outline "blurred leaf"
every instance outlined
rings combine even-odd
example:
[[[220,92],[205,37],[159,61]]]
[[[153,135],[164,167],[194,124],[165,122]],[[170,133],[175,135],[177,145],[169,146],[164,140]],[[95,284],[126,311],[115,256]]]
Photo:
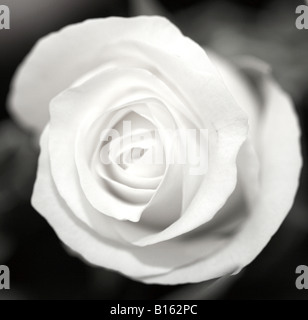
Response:
[[[0,233],[0,265],[5,263],[10,258],[14,250],[15,246],[14,240],[13,242],[12,239],[6,235]]]
[[[158,15],[168,17],[169,14],[157,0],[130,0],[130,10],[131,16],[146,15]]]
[[[245,7],[237,6],[231,2],[221,1],[197,6],[179,13],[175,17],[178,24],[185,34],[191,37],[200,44],[209,46],[222,55],[230,58],[244,54],[256,56],[270,64],[277,79],[284,88],[298,101],[308,88],[308,61],[307,57],[308,47],[308,43],[307,32],[296,29],[295,24],[296,17],[295,12],[296,5],[303,4],[300,0],[294,1],[275,1],[263,11],[249,10]]]
[[[98,297],[101,299],[116,299],[120,297],[125,281],[124,277],[117,273],[103,268],[95,267],[90,267],[88,270],[88,280],[87,284],[89,292],[91,297]]]
[[[23,200],[29,200],[32,191],[36,168],[38,152],[30,136],[17,127],[12,121],[4,121],[0,123],[0,213],[9,210]]]

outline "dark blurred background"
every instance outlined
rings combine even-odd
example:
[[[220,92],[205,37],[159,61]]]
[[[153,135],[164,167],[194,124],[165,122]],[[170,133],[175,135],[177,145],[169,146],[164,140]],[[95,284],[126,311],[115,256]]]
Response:
[[[159,14],[168,16],[184,33],[203,45],[211,47],[221,54],[231,59],[238,54],[248,54],[256,56],[271,64],[277,80],[293,97],[299,117],[302,130],[302,150],[305,163],[307,158],[308,118],[308,30],[296,30],[295,25],[295,8],[305,1],[247,0],[231,0],[227,1],[201,0],[95,0],[90,1],[82,0],[2,0],[0,4],[8,5],[11,12],[11,30],[0,30],[0,238],[0,263],[9,266],[11,271],[11,290],[0,290],[0,299],[161,299],[165,298],[188,299],[308,299],[308,290],[297,290],[295,286],[296,275],[295,270],[298,265],[308,265],[308,179],[307,166],[303,168],[300,188],[293,209],[276,235],[259,257],[237,277],[208,291],[202,284],[179,286],[148,286],[135,282],[113,272],[89,266],[78,259],[70,256],[43,218],[32,209],[29,201],[35,176],[38,151],[33,147],[31,134],[24,131],[10,120],[6,108],[6,100],[11,80],[16,68],[39,38],[66,25],[90,18],[112,16],[131,16],[141,14]]]

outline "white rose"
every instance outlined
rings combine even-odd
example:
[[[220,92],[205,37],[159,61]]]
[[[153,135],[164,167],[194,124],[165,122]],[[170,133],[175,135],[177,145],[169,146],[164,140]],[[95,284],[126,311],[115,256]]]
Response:
[[[178,29],[162,17],[135,17],[98,19],[67,27],[39,41],[18,71],[14,81],[10,100],[11,112],[23,125],[39,133],[44,129],[41,139],[41,152],[32,201],[33,205],[48,221],[65,244],[93,264],[119,271],[127,276],[146,283],[173,284],[210,280],[237,273],[257,256],[277,230],[291,208],[297,188],[301,163],[298,123],[290,100],[274,81],[261,63],[241,60],[241,67],[235,68],[215,56],[209,58],[203,49],[191,40],[183,36]],[[115,138],[124,141],[120,148],[112,144],[114,140],[101,139],[107,129],[118,129],[127,120],[131,120],[133,133],[137,135],[142,130],[150,131],[159,128],[207,130],[208,140],[199,139],[200,154],[208,151],[208,171],[192,175],[190,163],[178,164],[166,160],[178,146],[151,139],[135,144],[130,141],[126,146],[124,136]],[[107,164],[102,161],[101,150],[108,144],[110,158],[125,155],[127,151],[139,150],[136,161],[120,165],[115,161]],[[150,147],[156,148],[158,144],[164,147],[164,163],[139,163]]]

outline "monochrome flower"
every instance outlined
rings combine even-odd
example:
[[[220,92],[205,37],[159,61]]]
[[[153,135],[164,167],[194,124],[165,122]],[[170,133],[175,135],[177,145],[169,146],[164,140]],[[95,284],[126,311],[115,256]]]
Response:
[[[251,58],[242,58],[237,66],[232,66],[213,53],[206,54],[205,50],[184,35],[164,17],[141,17],[132,18],[111,18],[92,20],[70,26],[39,41],[19,69],[15,77],[10,98],[10,110],[20,124],[40,135],[41,152],[32,200],[33,207],[45,217],[63,242],[90,263],[118,271],[127,276],[146,283],[173,284],[210,280],[237,273],[257,256],[277,230],[291,208],[297,188],[301,163],[298,123],[290,99],[274,81],[267,66]]]

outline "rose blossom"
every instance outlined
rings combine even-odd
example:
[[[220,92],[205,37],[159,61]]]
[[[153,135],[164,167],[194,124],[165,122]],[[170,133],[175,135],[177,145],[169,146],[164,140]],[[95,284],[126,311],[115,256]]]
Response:
[[[207,55],[205,51],[164,18],[158,17],[96,19],[70,26],[39,41],[20,68],[14,80],[10,101],[11,112],[19,122],[37,133],[41,133],[41,152],[32,200],[33,207],[44,216],[64,243],[91,263],[118,271],[132,278],[147,283],[174,284],[203,281],[237,273],[257,256],[277,230],[291,208],[297,188],[301,163],[298,123],[290,99],[275,82],[264,63],[244,57],[237,66],[232,66],[213,54]],[[126,121],[131,123],[133,136],[143,131],[151,132],[157,128],[207,130],[206,140],[199,139],[200,153],[207,154],[208,170],[193,176],[190,163],[170,163],[167,158],[178,146],[166,145],[164,139],[146,139],[136,144],[127,142],[121,126]],[[164,146],[163,162],[144,164],[138,161],[146,156],[148,149]],[[135,160],[122,165],[111,158],[125,155],[127,151],[140,150]],[[107,139],[106,130],[116,129],[120,134],[118,138]],[[107,164],[102,161],[101,151],[108,144],[107,156],[112,160]],[[117,139],[123,143],[112,147]],[[188,144],[197,143],[192,139]]]

